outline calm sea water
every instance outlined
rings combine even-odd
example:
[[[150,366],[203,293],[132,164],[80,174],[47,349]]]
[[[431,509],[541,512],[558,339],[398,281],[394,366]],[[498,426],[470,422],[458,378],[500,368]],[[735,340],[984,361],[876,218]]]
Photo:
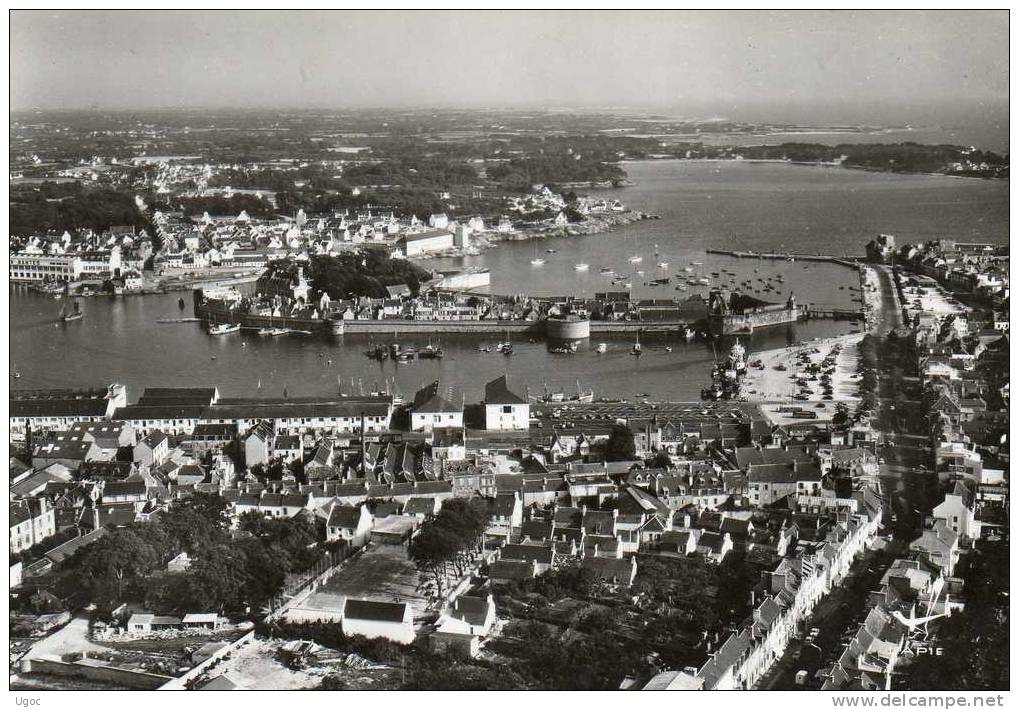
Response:
[[[425,262],[435,268],[467,264],[492,268],[494,292],[558,294],[616,289],[597,271],[603,266],[632,271],[627,257],[639,253],[646,276],[632,276],[633,292],[640,297],[681,297],[692,294],[644,282],[689,267],[706,274],[724,268],[737,273],[736,281],[784,273],[783,292],[757,294],[778,301],[793,290],[800,302],[849,305],[850,292],[838,287],[857,284],[855,272],[832,265],[755,261],[705,256],[704,248],[772,249],[857,254],[874,234],[887,231],[906,241],[944,236],[970,240],[1007,241],[1007,183],[918,176],[896,176],[819,168],[764,164],[658,162],[626,166],[638,186],[611,192],[633,207],[662,215],[661,220],[640,223],[600,235],[503,244],[474,258]],[[124,382],[135,399],[144,386],[218,385],[223,394],[242,396],[257,393],[294,395],[391,387],[407,395],[436,377],[461,391],[468,402],[480,399],[486,381],[505,372],[515,387],[539,395],[544,385],[571,390],[593,387],[599,397],[633,397],[640,392],[671,399],[696,399],[707,380],[713,356],[711,344],[642,337],[645,355],[634,359],[627,339],[608,340],[608,353],[594,353],[597,337],[572,356],[548,354],[545,343],[517,339],[513,356],[480,352],[477,336],[442,336],[436,341],[446,350],[446,358],[401,364],[370,361],[363,354],[372,340],[366,336],[347,336],[336,342],[298,336],[264,339],[251,335],[210,336],[197,324],[158,324],[157,319],[179,317],[178,295],[82,299],[86,318],[70,325],[56,324],[62,302],[18,287],[11,287],[11,359],[22,376],[15,387],[75,387]],[[746,340],[751,351],[849,331],[849,323],[817,321],[760,331]],[[537,252],[549,260],[545,267],[535,268],[529,262]],[[397,343],[424,345],[427,340],[396,336]],[[591,265],[587,274],[573,271],[579,260]]]

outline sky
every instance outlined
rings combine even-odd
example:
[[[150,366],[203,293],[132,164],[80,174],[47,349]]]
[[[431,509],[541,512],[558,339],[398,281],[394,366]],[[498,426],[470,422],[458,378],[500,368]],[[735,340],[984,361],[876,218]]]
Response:
[[[751,11],[594,11],[240,12],[239,11],[89,12],[13,11],[11,15],[11,108],[97,108],[101,109],[192,108],[522,107],[625,107],[674,110],[681,115],[744,117],[740,113],[771,112],[778,121],[808,110],[823,120],[860,120],[856,115],[898,107],[905,117],[928,115],[930,107],[950,104],[972,113],[1008,106],[1008,12]]]

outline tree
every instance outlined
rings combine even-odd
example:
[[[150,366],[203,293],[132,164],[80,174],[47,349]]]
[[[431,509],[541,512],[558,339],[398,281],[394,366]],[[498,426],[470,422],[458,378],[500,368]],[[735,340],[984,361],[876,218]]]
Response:
[[[672,461],[668,452],[663,449],[659,449],[655,454],[651,462],[651,467],[663,469],[668,469],[672,467]]]
[[[160,519],[161,527],[176,543],[178,547],[193,556],[199,555],[205,549],[222,544],[226,541],[230,522],[226,512],[228,503],[218,494],[196,493],[189,497],[175,502],[171,507]]]
[[[429,584],[433,586],[436,595],[441,596],[450,567],[457,576],[462,576],[477,559],[483,542],[483,535],[490,518],[484,501],[454,498],[445,501],[439,514],[425,522],[411,541],[409,552],[411,558],[422,571],[429,575]]]
[[[448,565],[456,555],[460,545],[460,541],[456,534],[446,528],[425,522],[419,533],[412,538],[408,550],[410,557],[421,571],[429,575],[431,583],[434,587],[433,592],[436,597],[441,597],[444,591]]]
[[[628,424],[618,423],[613,426],[608,440],[605,447],[605,459],[608,461],[623,461],[635,459],[636,454],[636,450],[634,434]]]
[[[844,402],[839,401],[836,405],[832,420],[832,424],[838,429],[844,429],[848,427],[850,420],[850,411],[848,405]]]

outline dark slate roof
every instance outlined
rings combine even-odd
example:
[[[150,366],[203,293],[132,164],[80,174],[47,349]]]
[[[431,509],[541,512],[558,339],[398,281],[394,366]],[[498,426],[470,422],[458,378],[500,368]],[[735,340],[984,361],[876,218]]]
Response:
[[[462,411],[462,407],[454,404],[439,394],[440,382],[436,380],[418,391],[415,395],[413,405],[413,412],[444,413],[452,413]]]
[[[498,560],[489,564],[489,576],[495,579],[527,579],[534,577],[534,569],[532,563],[518,560]]]
[[[206,408],[202,405],[190,405],[157,403],[145,405],[139,404],[122,407],[116,410],[115,415],[117,419],[132,421],[145,420],[178,419],[199,419]]]
[[[147,445],[151,449],[155,448],[168,439],[168,438],[161,430],[155,430],[141,440],[141,442]]]
[[[343,528],[356,529],[360,519],[361,509],[355,506],[350,506],[338,505],[333,507],[329,517],[328,524],[331,527],[338,527]]]
[[[136,495],[145,495],[147,491],[147,487],[144,479],[134,479],[136,480],[114,481],[107,482],[103,490],[103,496]]]
[[[435,497],[416,497],[410,499],[404,507],[404,513],[408,515],[431,515],[435,509]]]
[[[485,387],[485,404],[525,404],[527,401],[511,391],[508,387],[507,377],[503,375],[487,383]]]
[[[521,535],[536,541],[550,539],[552,536],[554,524],[550,521],[538,520],[525,520],[521,526]]]
[[[363,401],[352,401],[336,399],[327,399],[308,401],[302,401],[298,399],[270,401],[252,399],[222,401],[205,409],[204,419],[247,419],[260,418],[269,419],[292,418],[358,418],[363,413],[365,417],[389,416],[390,404],[385,400]]]
[[[10,401],[10,418],[49,417],[105,417],[107,406],[107,400],[103,398],[76,398],[72,397],[62,398],[24,399],[12,397]]]
[[[512,515],[518,503],[518,500],[513,493],[498,493],[491,505],[491,511],[494,516],[508,517]]]
[[[455,599],[450,614],[455,618],[460,619],[472,625],[483,625],[487,619],[488,609],[488,598],[464,595]]]
[[[143,405],[156,404],[202,405],[211,404],[216,395],[216,388],[157,388],[144,388],[138,403]]]
[[[406,608],[406,603],[384,602],[352,599],[348,598],[344,605],[344,618],[383,622],[399,623],[403,621]]]
[[[515,544],[508,544],[503,546],[501,552],[500,559],[507,560],[536,561],[540,564],[552,564],[553,560],[553,551],[551,545]]]

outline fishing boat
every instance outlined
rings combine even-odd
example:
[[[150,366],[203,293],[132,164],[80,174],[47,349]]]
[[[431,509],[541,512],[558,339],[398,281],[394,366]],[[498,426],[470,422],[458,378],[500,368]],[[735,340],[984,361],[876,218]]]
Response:
[[[668,268],[669,264],[669,262],[665,261],[661,261],[657,263],[657,267],[663,269]]]
[[[503,354],[508,356],[513,354],[513,347],[512,343],[507,342],[502,344],[500,350]]]
[[[210,335],[223,335],[238,332],[242,329],[239,323],[224,323],[222,324],[210,324],[208,331]]]
[[[262,336],[274,337],[284,335],[290,332],[288,329],[279,327],[266,327],[259,329],[258,334]]]
[[[686,267],[684,267],[683,271],[688,273],[692,273],[694,270],[692,267],[688,266]]]
[[[574,265],[574,270],[580,272],[584,272],[589,269],[589,265],[586,263],[578,263]]]
[[[643,257],[638,255],[634,255],[629,258],[629,262],[635,264],[641,263],[643,261]]]
[[[613,268],[609,267],[603,267],[600,269],[600,273],[604,275],[613,275],[615,272]]]
[[[557,250],[552,248],[548,248],[547,250],[546,248],[546,253],[552,254],[557,253]]]
[[[80,305],[78,301],[73,302],[73,310],[69,313],[63,308],[61,312],[61,320],[66,323],[79,320],[83,318],[84,314],[80,309]]]
[[[582,390],[579,380],[577,380],[577,393],[567,396],[563,390],[549,390],[547,384],[543,386],[544,391],[541,397],[533,397],[531,398],[544,403],[561,403],[565,402],[582,403],[590,403],[594,401],[594,393],[592,389]]]
[[[596,353],[600,354],[604,354],[607,350],[607,344],[603,342],[598,344],[596,348]]]
[[[427,346],[418,352],[418,357],[422,359],[440,359],[444,357],[444,353],[442,349],[429,343]]]
[[[594,401],[594,394],[593,389],[582,390],[581,385],[579,380],[577,380],[577,394],[570,397],[570,401],[575,401],[581,403],[590,403]]]
[[[388,359],[389,355],[389,352],[387,348],[384,344],[376,344],[364,353],[367,357],[381,361]]]
[[[710,285],[710,280],[707,278],[701,278],[695,280],[695,284],[698,285],[706,286]]]

